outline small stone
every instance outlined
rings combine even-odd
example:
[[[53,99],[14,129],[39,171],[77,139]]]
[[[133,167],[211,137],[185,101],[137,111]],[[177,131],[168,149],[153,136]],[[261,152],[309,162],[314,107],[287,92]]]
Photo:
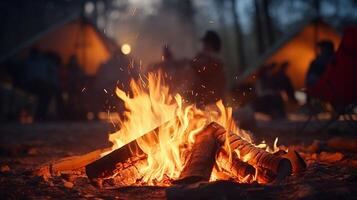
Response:
[[[0,168],[0,172],[4,173],[9,172],[10,172],[10,167],[7,165],[2,165]]]
[[[73,188],[74,184],[71,182],[65,181],[64,183],[64,187],[71,189]]]
[[[338,152],[333,153],[325,152],[321,152],[319,155],[319,159],[320,161],[329,162],[331,163],[339,161],[343,159],[344,157],[344,155],[342,153]]]
[[[67,181],[71,182],[75,182],[75,181],[77,177],[76,175],[69,173],[61,173],[62,178],[66,180]]]

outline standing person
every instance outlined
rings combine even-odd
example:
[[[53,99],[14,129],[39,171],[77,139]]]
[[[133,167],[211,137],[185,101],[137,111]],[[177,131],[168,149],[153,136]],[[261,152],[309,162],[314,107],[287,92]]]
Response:
[[[221,49],[221,40],[219,36],[216,32],[210,30],[206,32],[203,38],[201,39],[202,43],[202,49],[195,57],[191,62],[191,67],[194,72],[195,76],[195,80],[193,83],[193,91],[192,93],[193,101],[195,101],[196,105],[201,107],[207,105],[217,102],[219,100],[224,98],[226,83],[222,60],[220,59],[218,55]]]

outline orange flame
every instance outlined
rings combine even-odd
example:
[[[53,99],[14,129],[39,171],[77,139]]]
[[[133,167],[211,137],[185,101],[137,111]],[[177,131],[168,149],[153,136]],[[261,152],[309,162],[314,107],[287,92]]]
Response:
[[[149,185],[157,184],[157,182],[163,181],[166,176],[173,180],[178,178],[188,156],[194,142],[194,136],[202,130],[206,125],[212,121],[219,123],[226,128],[227,132],[234,132],[251,143],[251,138],[248,133],[242,130],[238,129],[232,117],[232,108],[224,106],[221,100],[214,105],[208,106],[203,110],[199,109],[194,105],[184,103],[184,99],[178,93],[174,96],[170,94],[169,88],[164,83],[160,72],[158,73],[149,73],[146,82],[142,79],[136,82],[132,79],[131,84],[132,96],[117,88],[116,93],[119,98],[124,101],[127,110],[124,114],[124,118],[119,120],[119,124],[120,130],[114,133],[109,135],[109,139],[113,144],[112,150],[117,149],[132,141],[136,140],[140,148],[147,156],[147,161],[145,165],[138,167],[140,178]],[[155,136],[139,138],[146,133],[156,128],[160,128]],[[214,170],[210,180],[218,180],[217,170]],[[243,177],[242,182],[246,182],[249,177]],[[231,160],[231,151],[226,143],[226,148],[229,149],[230,158]],[[248,160],[250,156],[246,156],[241,160]],[[265,144],[258,146],[264,148],[268,148]],[[233,151],[239,155],[240,152]],[[218,167],[221,164],[217,163]]]

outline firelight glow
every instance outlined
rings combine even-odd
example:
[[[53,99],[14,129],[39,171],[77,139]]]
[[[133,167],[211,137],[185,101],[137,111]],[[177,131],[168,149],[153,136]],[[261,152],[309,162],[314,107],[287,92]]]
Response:
[[[122,53],[126,55],[130,54],[131,50],[131,46],[128,44],[126,43],[122,45],[121,48]]]
[[[135,177],[143,181],[148,185],[168,185],[167,180],[176,180],[179,176],[189,156],[195,141],[195,136],[210,122],[215,121],[224,127],[227,131],[238,135],[247,141],[252,142],[250,135],[237,127],[232,117],[232,108],[224,106],[221,100],[214,105],[208,106],[204,109],[199,109],[193,104],[186,104],[182,96],[178,94],[171,96],[169,88],[163,81],[161,73],[149,73],[146,81],[131,81],[131,95],[118,88],[117,87],[116,93],[119,98],[124,101],[126,110],[122,119],[118,122],[121,129],[116,132],[109,135],[109,139],[113,144],[112,150],[117,149],[132,141],[136,140],[139,146],[146,156],[146,160],[144,164],[137,167],[139,174],[131,174],[126,177]],[[223,163],[217,162],[216,168],[211,175],[211,181],[220,179],[219,173]],[[234,177],[237,182],[250,182],[256,179],[254,177]],[[147,137],[140,137],[157,127],[160,127],[154,136]],[[265,143],[256,146],[272,152],[277,150],[276,145],[272,151]],[[230,156],[234,153],[240,154],[237,150],[232,151],[227,143],[225,149],[228,149]],[[242,160],[249,160],[249,155]],[[227,175],[233,177],[231,174]]]

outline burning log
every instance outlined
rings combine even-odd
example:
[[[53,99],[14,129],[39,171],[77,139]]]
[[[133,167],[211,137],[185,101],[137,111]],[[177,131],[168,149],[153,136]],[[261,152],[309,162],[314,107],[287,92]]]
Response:
[[[230,133],[228,136],[228,140],[231,150],[238,150],[241,157],[243,158],[247,158],[247,162],[253,166],[260,167],[271,170],[272,172],[276,174],[278,179],[281,179],[291,174],[292,170],[292,166],[290,162],[287,158],[283,158],[270,153],[262,149],[256,147],[252,144],[234,133]],[[219,129],[214,133],[221,145],[225,144],[226,138],[226,134],[225,136],[226,131],[223,127],[216,123],[212,123],[212,126],[216,127]]]
[[[47,177],[52,175],[50,174],[56,174],[60,172],[74,170],[79,169],[100,158],[102,153],[106,152],[110,150],[111,149],[108,148],[104,149],[99,149],[80,156],[73,156],[61,159],[57,161],[46,164],[41,166],[34,171],[34,174],[40,176],[45,176]]]
[[[191,183],[201,181],[208,181],[211,175],[212,171],[215,161],[215,156],[218,149],[218,142],[214,136],[214,132],[218,129],[213,126],[208,125],[205,129],[196,135],[196,139],[192,149],[192,152],[182,172],[181,172],[179,180],[175,181],[175,183]]]
[[[236,154],[232,154],[232,158],[230,162],[229,157],[229,156],[227,152],[223,149],[218,153],[217,160],[220,164],[220,165],[224,170],[229,172],[240,179],[248,177],[248,176],[252,178],[255,174],[256,171],[254,167],[247,163],[240,160]]]
[[[144,153],[143,155],[135,157],[133,157],[129,159],[124,163],[117,164],[117,168],[115,171],[115,175],[111,181],[116,186],[123,186],[132,185],[140,183],[141,178],[139,169],[141,165],[146,165],[146,161],[147,157]]]
[[[135,155],[139,155],[143,153],[139,147],[138,146],[136,141],[133,141],[120,148],[113,151],[107,155],[89,164],[85,167],[86,173],[88,177],[90,180],[98,178],[102,178],[107,177],[113,175],[115,170],[116,170],[116,165],[119,163],[124,162],[130,158]]]
[[[133,141],[125,145],[124,146],[113,151],[101,158],[87,165],[85,168],[86,173],[89,179],[92,180],[99,178],[103,178],[108,177],[114,175],[118,163],[122,163],[126,161],[130,158],[134,156],[139,156],[143,154],[143,152],[139,147],[137,141],[138,140],[150,137],[155,137],[156,133],[159,129],[159,128],[164,126],[170,122],[171,120],[170,120],[164,123],[153,130],[149,132],[146,133],[136,140]],[[173,118],[172,120],[177,120],[177,118]]]
[[[273,182],[276,178],[276,176],[271,170],[260,167],[258,167],[257,172],[258,172],[257,175],[257,179],[258,183],[268,183]]]

